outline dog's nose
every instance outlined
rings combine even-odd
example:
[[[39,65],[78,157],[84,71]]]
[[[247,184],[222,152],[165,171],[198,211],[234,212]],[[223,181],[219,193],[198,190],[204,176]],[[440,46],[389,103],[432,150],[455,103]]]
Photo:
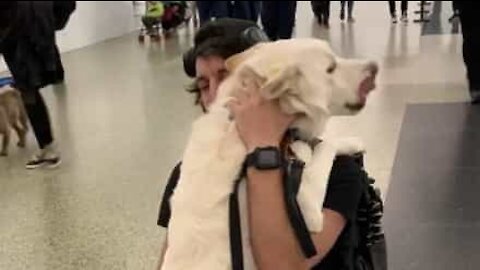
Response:
[[[366,68],[370,73],[372,77],[374,77],[378,74],[379,68],[377,63],[372,61],[368,63],[367,64],[367,68]]]

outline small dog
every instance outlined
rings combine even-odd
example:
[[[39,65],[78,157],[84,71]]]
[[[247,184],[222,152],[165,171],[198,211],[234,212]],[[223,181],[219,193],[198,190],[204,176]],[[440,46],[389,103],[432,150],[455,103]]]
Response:
[[[245,91],[243,86],[248,82],[258,86],[258,90],[265,99],[278,101],[282,110],[286,113],[299,116],[290,127],[298,129],[302,139],[309,141],[322,135],[329,117],[337,115],[353,115],[359,112],[366,104],[368,94],[375,88],[375,78],[379,68],[376,63],[364,60],[343,59],[335,55],[326,42],[313,39],[293,39],[255,45],[250,49],[227,60],[226,65],[232,72],[228,79],[220,85],[217,97],[208,112],[195,121],[183,158],[182,173],[171,202],[172,212],[168,233],[168,245],[162,270],[184,270],[197,269],[220,270],[231,269],[231,261],[229,245],[228,200],[238,173],[247,154],[247,150],[239,137],[235,124],[226,105],[238,91]],[[362,150],[351,144],[338,145],[323,142],[313,150],[304,143],[296,142],[291,147],[296,156],[306,163],[297,200],[308,228],[312,232],[320,232],[323,226],[322,205],[331,168],[336,155],[343,152],[354,153]],[[245,180],[240,185],[239,193],[242,237],[245,270],[256,270],[250,246]]]
[[[18,135],[19,139],[18,146],[24,148],[26,143],[26,137],[28,130],[28,118],[19,92],[13,88],[9,87],[2,87],[0,90],[0,135],[3,135],[2,144],[0,150],[0,156],[8,156],[8,149],[11,137],[11,129],[14,129]]]

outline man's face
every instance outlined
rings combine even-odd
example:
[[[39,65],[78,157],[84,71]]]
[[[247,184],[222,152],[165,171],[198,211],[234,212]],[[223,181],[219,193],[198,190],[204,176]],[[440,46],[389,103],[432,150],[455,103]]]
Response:
[[[228,72],[225,65],[225,60],[218,56],[207,56],[205,57],[198,57],[196,60],[196,66],[197,76],[196,81],[198,88],[200,91],[200,100],[202,107],[208,110],[208,107],[212,104],[216,97],[219,86],[222,82],[228,75]]]

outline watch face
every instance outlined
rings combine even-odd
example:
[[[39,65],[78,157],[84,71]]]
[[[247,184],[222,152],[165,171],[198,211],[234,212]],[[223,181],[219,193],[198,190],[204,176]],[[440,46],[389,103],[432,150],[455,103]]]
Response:
[[[258,152],[257,159],[257,163],[256,165],[261,169],[269,169],[278,168],[280,165],[280,158],[278,150],[274,149],[262,149],[262,150]]]

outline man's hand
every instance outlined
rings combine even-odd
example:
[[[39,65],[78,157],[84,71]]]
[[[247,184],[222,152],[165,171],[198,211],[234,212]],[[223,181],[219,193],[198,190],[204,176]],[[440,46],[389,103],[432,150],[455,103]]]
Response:
[[[228,105],[229,108],[234,117],[239,134],[249,152],[253,151],[258,147],[275,146],[279,146],[282,139],[289,126],[295,118],[293,115],[288,115],[281,111],[280,107],[277,101],[265,100],[260,94],[256,86],[251,84],[246,86],[244,90],[238,93]]]

